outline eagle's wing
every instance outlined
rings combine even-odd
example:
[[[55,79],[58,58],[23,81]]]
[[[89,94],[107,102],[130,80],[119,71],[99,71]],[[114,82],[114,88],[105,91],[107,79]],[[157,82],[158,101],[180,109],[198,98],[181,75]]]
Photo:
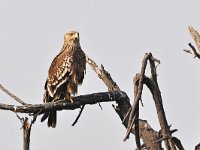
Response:
[[[52,62],[48,72],[47,84],[46,85],[47,89],[46,89],[51,97],[53,97],[59,87],[63,84],[68,80],[70,75],[72,74],[72,70],[71,68],[73,60],[73,56],[68,53],[67,54],[67,50],[63,50],[56,56]]]

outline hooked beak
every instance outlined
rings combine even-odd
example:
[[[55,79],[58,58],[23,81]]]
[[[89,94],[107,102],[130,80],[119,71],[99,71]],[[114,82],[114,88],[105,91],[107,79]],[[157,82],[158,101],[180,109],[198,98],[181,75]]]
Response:
[[[79,33],[77,33],[79,32],[75,33],[73,37],[75,40],[79,40]]]

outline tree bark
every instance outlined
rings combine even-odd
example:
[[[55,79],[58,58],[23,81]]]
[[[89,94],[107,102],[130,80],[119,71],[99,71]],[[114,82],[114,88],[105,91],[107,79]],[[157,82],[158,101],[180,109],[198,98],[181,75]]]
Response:
[[[30,140],[30,136],[32,124],[29,124],[28,119],[26,116],[23,122],[23,149],[25,150],[29,150]]]
[[[127,99],[128,97],[126,93],[122,91],[114,91],[110,92],[103,92],[85,95],[74,97],[74,102],[72,103],[68,102],[65,100],[59,100],[55,102],[53,102],[42,104],[29,104],[21,106],[11,105],[4,104],[0,103],[0,109],[13,111],[14,112],[21,113],[38,114],[36,115],[42,114],[50,110],[61,110],[66,109],[73,110],[79,108],[83,105],[90,104],[95,104],[101,102],[106,102],[117,101],[123,99]]]

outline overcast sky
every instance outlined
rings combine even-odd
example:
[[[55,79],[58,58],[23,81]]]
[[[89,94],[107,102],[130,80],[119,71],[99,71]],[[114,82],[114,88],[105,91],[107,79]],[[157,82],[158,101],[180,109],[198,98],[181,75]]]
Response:
[[[133,84],[132,82],[134,75],[140,71],[141,63],[143,57],[146,52],[152,52],[154,57],[162,61],[158,68],[158,81],[163,98],[164,107],[166,112],[168,123],[178,130],[174,135],[178,137],[182,142],[185,149],[193,149],[200,141],[200,134],[199,130],[200,124],[199,116],[200,112],[199,108],[200,102],[199,96],[200,82],[200,63],[198,59],[193,59],[190,55],[183,52],[182,49],[188,48],[187,44],[192,41],[188,31],[188,25],[193,25],[193,27],[200,31],[199,10],[200,2],[197,0],[170,0],[166,1],[162,0],[141,1],[131,0],[101,0],[97,1],[91,0],[31,0],[0,0],[0,83],[28,103],[42,103],[43,91],[44,84],[47,76],[47,72],[52,60],[62,47],[64,34],[68,31],[73,30],[79,31],[82,48],[88,56],[94,59],[99,65],[103,64],[110,73],[121,89],[125,91],[132,100],[133,94]],[[99,105],[86,106],[82,115],[78,123],[75,127],[71,126],[79,110],[71,111],[63,111],[58,113],[58,120],[57,127],[53,129],[47,127],[46,123],[40,123],[40,116],[32,127],[30,148],[33,150],[41,150],[45,149],[52,150],[58,149],[81,150],[100,150],[104,149],[129,150],[136,148],[133,135],[127,142],[123,142],[126,131],[118,116],[112,108],[111,103],[105,104],[102,103],[103,110],[100,110]],[[1,149],[8,150],[22,150],[22,136],[21,123],[13,112],[5,111],[0,110],[0,141]],[[145,88],[143,92],[143,100],[144,106],[140,111],[140,117],[147,120],[154,129],[159,130],[159,126],[155,110],[150,92]],[[80,95],[103,91],[107,91],[107,88],[91,69],[87,66],[87,73],[83,84],[79,89]],[[0,103],[17,104],[5,94],[0,91]]]

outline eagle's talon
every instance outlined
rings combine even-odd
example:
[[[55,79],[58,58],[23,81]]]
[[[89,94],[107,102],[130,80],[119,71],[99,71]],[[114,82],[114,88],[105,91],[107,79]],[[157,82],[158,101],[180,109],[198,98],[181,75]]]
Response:
[[[72,96],[70,96],[69,99],[72,104],[74,101],[74,97]]]
[[[67,96],[63,99],[66,99],[64,100],[70,103],[73,103],[74,101],[74,97],[72,96]]]

